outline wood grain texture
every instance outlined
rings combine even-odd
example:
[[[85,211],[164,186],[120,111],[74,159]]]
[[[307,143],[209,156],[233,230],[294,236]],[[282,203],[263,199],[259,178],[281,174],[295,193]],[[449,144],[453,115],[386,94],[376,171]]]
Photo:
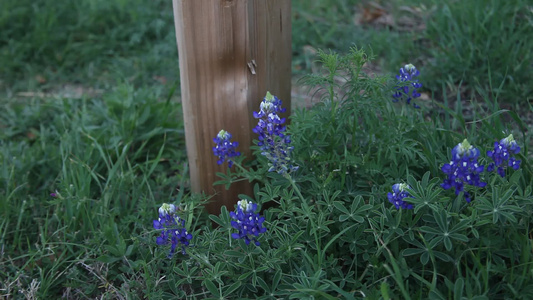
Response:
[[[175,25],[179,56],[180,75],[187,150],[190,170],[191,188],[193,192],[214,195],[213,200],[207,207],[208,213],[219,214],[221,205],[226,205],[230,211],[238,200],[238,194],[246,194],[252,197],[252,185],[247,182],[240,182],[232,185],[228,191],[222,186],[212,187],[213,182],[219,180],[215,172],[226,172],[227,163],[221,166],[217,165],[217,159],[211,151],[214,144],[212,140],[222,128],[233,135],[233,141],[239,141],[238,151],[250,158],[252,154],[249,148],[256,137],[252,130],[257,125],[257,120],[253,118],[252,112],[259,110],[259,105],[267,90],[281,99],[290,114],[291,68],[291,7],[290,0],[173,0]]]

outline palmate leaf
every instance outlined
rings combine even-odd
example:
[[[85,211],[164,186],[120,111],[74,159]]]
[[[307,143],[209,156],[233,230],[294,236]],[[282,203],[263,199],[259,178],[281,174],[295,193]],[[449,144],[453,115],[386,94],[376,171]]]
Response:
[[[339,216],[339,221],[343,222],[348,219],[352,219],[359,223],[363,223],[365,219],[364,218],[365,212],[371,209],[373,206],[369,204],[360,205],[364,202],[362,196],[359,195],[354,198],[350,207],[350,211],[346,208],[342,202],[338,201],[333,202],[333,204],[337,210],[341,211],[343,214]]]
[[[420,255],[420,261],[424,266],[429,262],[430,254],[442,261],[449,262],[453,261],[453,258],[447,254],[439,251],[433,250],[431,243],[429,244],[424,243],[424,245],[417,240],[408,240],[404,238],[408,243],[413,245],[418,248],[408,248],[403,250],[402,253],[403,256],[409,256]]]
[[[493,224],[499,223],[504,223],[508,220],[514,223],[518,222],[517,221],[516,217],[512,214],[522,211],[517,205],[507,204],[513,195],[517,188],[508,190],[500,197],[500,189],[493,186],[492,193],[492,201],[490,201],[484,197],[479,197],[479,202],[478,209],[482,211],[488,211],[480,216],[485,216],[492,215],[492,220]]]
[[[447,251],[451,251],[453,249],[453,245],[452,240],[455,240],[463,242],[468,242],[468,237],[460,232],[464,231],[470,224],[470,219],[462,219],[456,224],[450,228],[450,218],[446,210],[442,208],[438,211],[433,211],[432,215],[436,223],[438,228],[433,227],[429,226],[421,226],[420,229],[421,232],[427,233],[426,237],[429,241],[429,248],[433,249],[443,242]]]
[[[447,201],[447,197],[441,197],[442,188],[439,187],[440,182],[439,178],[432,178],[430,181],[430,172],[426,172],[423,176],[421,181],[417,181],[413,176],[409,175],[407,181],[409,187],[408,191],[413,198],[408,201],[414,205],[414,214],[418,213],[422,208],[427,207],[434,211],[439,210],[437,203]]]
[[[226,210],[228,209],[224,206],[221,207],[221,212],[220,217],[215,215],[209,215],[209,217],[210,219],[224,228],[230,228],[231,226],[231,222],[228,210]]]

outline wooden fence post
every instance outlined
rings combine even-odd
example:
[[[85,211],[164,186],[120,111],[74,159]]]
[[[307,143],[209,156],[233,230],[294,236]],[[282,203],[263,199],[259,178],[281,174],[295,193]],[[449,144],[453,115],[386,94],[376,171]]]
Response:
[[[173,0],[174,15],[179,58],[181,89],[185,126],[186,144],[190,171],[191,189],[197,193],[216,194],[207,208],[209,213],[219,214],[221,205],[226,205],[230,211],[238,200],[237,195],[242,194],[252,195],[252,185],[245,181],[233,184],[228,191],[222,186],[213,187],[212,183],[220,179],[216,176],[216,172],[226,172],[227,163],[221,166],[217,165],[217,158],[212,154],[213,139],[222,128],[233,135],[233,141],[239,141],[238,151],[251,158],[250,147],[255,136],[252,130],[258,122],[251,114],[259,109],[259,105],[267,90],[282,99],[284,107],[290,112],[291,72],[291,0]]]

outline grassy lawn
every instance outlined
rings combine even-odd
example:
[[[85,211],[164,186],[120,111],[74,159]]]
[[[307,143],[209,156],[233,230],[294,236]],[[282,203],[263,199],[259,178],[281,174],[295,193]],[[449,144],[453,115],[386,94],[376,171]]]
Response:
[[[2,299],[68,299],[255,298],[331,299],[336,298],[411,299],[533,299],[533,269],[532,250],[533,176],[530,133],[533,125],[533,6],[526,0],[423,1],[293,0],[293,105],[308,108],[295,111],[291,129],[295,160],[301,167],[291,181],[264,171],[252,199],[262,204],[277,198],[274,210],[263,211],[269,228],[259,248],[237,240],[227,248],[230,225],[229,211],[209,218],[201,207],[208,199],[190,194],[179,86],[178,60],[171,1],[111,0],[55,1],[4,0],[0,1],[0,141],[0,294]],[[490,165],[486,152],[511,133],[520,147],[520,170],[507,169],[507,177],[485,175],[487,190],[470,190],[475,200],[467,206],[463,193],[457,196],[441,189],[443,165],[450,162],[449,150],[466,138],[481,149],[481,164]],[[155,244],[157,234],[152,225],[163,202],[185,205],[186,225],[193,236],[190,258],[179,253],[168,260],[168,249]],[[411,62],[420,72],[420,109],[393,104],[389,86],[400,68]],[[386,200],[393,183],[408,182],[416,209],[399,211]],[[318,101],[306,92],[318,88],[331,92]],[[301,200],[321,209],[308,211],[293,202]],[[217,230],[209,227],[213,220],[221,225]],[[350,60],[362,62],[351,70]],[[351,76],[362,69],[367,75]]]

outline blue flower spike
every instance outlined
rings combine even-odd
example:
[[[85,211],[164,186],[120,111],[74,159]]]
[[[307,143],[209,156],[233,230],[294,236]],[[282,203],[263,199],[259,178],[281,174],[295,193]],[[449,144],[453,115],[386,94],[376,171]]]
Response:
[[[403,183],[397,183],[392,186],[393,193],[388,192],[387,196],[388,200],[397,208],[395,209],[412,209],[413,205],[408,203],[403,199],[408,198],[412,198],[408,192],[406,191],[409,187],[407,184]]]
[[[395,76],[398,82],[398,86],[396,87],[396,91],[393,95],[393,102],[397,102],[401,100],[405,101],[407,104],[411,104],[412,100],[421,96],[421,95],[417,90],[423,86],[416,77],[418,77],[420,73],[413,64],[408,64],[401,68],[400,69],[400,74]],[[421,108],[418,105],[413,102],[413,106],[416,108]]]
[[[238,233],[234,233],[230,236],[235,239],[243,239],[248,246],[252,240],[256,246],[260,245],[256,238],[262,233],[266,232],[267,228],[263,227],[263,223],[265,219],[258,214],[260,213],[254,213],[257,208],[257,204],[251,202],[246,200],[240,200],[237,204],[237,210],[234,212],[230,212],[230,216],[232,217],[231,226],[239,231]]]
[[[469,193],[464,190],[465,183],[466,184],[479,187],[485,187],[487,183],[481,182],[480,173],[484,171],[484,166],[478,164],[478,160],[480,153],[479,149],[475,148],[465,139],[464,141],[453,148],[451,152],[452,156],[452,161],[448,164],[446,164],[440,169],[448,176],[441,185],[445,190],[452,188],[456,189],[454,194],[459,195],[459,193],[464,191],[465,200],[469,203],[471,202],[471,197]]]
[[[259,112],[253,112],[254,118],[259,119],[258,124],[253,130],[258,136],[258,146],[260,146],[261,154],[269,160],[269,172],[276,172],[283,175],[286,175],[298,169],[298,167],[291,164],[290,154],[294,148],[290,146],[291,141],[290,136],[285,134],[286,126],[283,125],[287,119],[279,117],[278,113],[282,113],[287,110],[281,107],[282,101],[268,91],[266,95],[261,103]]]
[[[189,241],[192,239],[192,235],[188,233],[185,227],[185,221],[176,215],[176,205],[164,203],[159,209],[159,217],[157,220],[153,220],[153,227],[157,230],[161,230],[161,234],[156,240],[156,245],[164,245],[171,244],[171,249],[168,258],[172,257],[175,252],[177,247],[181,245],[182,254],[186,255],[185,247],[189,245]]]
[[[487,171],[491,172],[496,169],[498,174],[502,177],[505,177],[505,169],[508,167],[518,170],[520,167],[521,160],[517,160],[514,156],[514,154],[518,154],[520,152],[520,148],[517,143],[514,139],[512,133],[509,136],[499,141],[494,143],[494,149],[491,151],[487,151],[487,156],[491,158],[494,161],[487,166]]]
[[[228,161],[228,167],[231,168],[233,164],[232,157],[240,156],[241,153],[236,151],[236,147],[238,146],[238,142],[231,142],[232,135],[228,132],[222,129],[213,140],[216,144],[216,146],[212,148],[214,155],[220,159],[217,162],[218,166],[224,163],[224,161]]]

